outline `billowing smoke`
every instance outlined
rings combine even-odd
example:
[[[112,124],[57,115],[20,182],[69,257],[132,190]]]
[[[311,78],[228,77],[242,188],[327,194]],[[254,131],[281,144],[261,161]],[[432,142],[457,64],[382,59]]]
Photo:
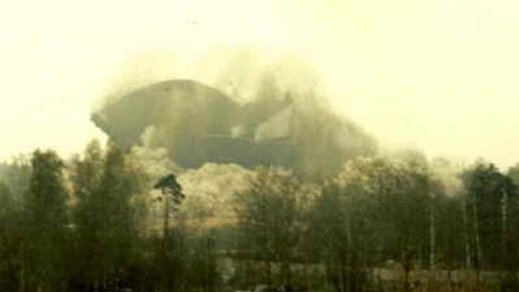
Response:
[[[459,175],[462,171],[461,167],[457,166],[450,161],[446,159],[440,158],[436,158],[431,161],[429,165],[431,170],[432,177],[441,183],[444,188],[444,194],[450,197],[456,196],[460,195],[463,186]]]
[[[186,198],[181,208],[179,208],[180,215],[189,225],[205,228],[224,225],[235,224],[235,218],[234,209],[236,196],[244,191],[248,188],[249,179],[253,172],[234,164],[220,164],[208,163],[198,169],[189,170],[183,173],[179,177],[179,182],[183,187]]]
[[[345,160],[362,155],[370,155],[376,152],[376,144],[373,139],[352,122],[338,117],[329,110],[317,77],[309,67],[293,58],[284,58],[269,62],[260,62],[254,50],[248,50],[222,58],[221,51],[207,58],[200,66],[202,73],[193,79],[212,82],[204,83],[190,79],[173,79],[155,83],[130,91],[115,99],[112,94],[102,108],[93,113],[92,120],[119,145],[130,148],[137,145],[142,146],[142,137],[146,135],[153,147],[166,149],[169,158],[183,168],[197,168],[207,163],[233,163],[249,168],[264,165],[280,166],[293,169],[298,173],[311,178],[324,178],[338,171]],[[211,83],[219,87],[206,86]]]

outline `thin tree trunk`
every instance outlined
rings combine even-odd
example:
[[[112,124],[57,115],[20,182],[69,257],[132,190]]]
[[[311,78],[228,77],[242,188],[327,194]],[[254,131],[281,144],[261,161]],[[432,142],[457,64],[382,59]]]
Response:
[[[501,215],[502,233],[501,237],[502,245],[502,269],[507,269],[506,265],[508,253],[507,247],[508,227],[507,217],[508,201],[508,196],[507,192],[503,190],[502,192],[501,205]]]
[[[291,261],[290,261],[285,260],[284,263],[284,268],[283,268],[285,276],[284,279],[285,288],[288,292],[292,291],[292,287],[291,267]]]
[[[345,291],[351,291],[352,284],[353,278],[352,280],[352,275],[356,273],[356,269],[357,267],[353,265],[353,243],[351,223],[350,215],[348,213],[346,216],[346,230],[347,240],[346,257],[346,261],[345,266],[343,271],[343,275],[346,279],[344,280],[345,286]]]
[[[100,287],[99,283],[100,282],[96,279],[93,284],[93,290],[94,292],[98,292],[99,290],[99,285]]]
[[[409,279],[409,270],[405,269],[404,272],[404,291],[408,291],[410,290]]]
[[[164,216],[163,227],[163,233],[164,247],[165,247],[169,233],[169,203],[170,199],[166,190],[164,189],[163,188],[162,193],[164,201],[164,213],[163,218]]]
[[[478,278],[479,276],[479,270],[481,269],[482,259],[483,257],[481,247],[479,229],[478,208],[477,204],[477,200],[475,198],[474,202],[473,211],[473,225],[475,236],[475,244],[476,258],[475,256],[476,263],[476,267],[478,274]]]
[[[169,219],[170,199],[168,194],[165,188],[162,189],[162,194],[164,202],[163,225],[163,235],[161,252],[162,256],[161,279],[162,284],[161,291],[166,292],[168,289],[168,280],[166,276],[168,267],[168,262],[169,262],[167,254],[168,247],[169,233]]]
[[[462,202],[462,213],[463,221],[465,232],[465,255],[466,267],[470,269],[471,267],[472,269],[472,262],[471,255],[470,240],[471,236],[468,219],[467,211],[467,207],[468,207],[466,198],[464,198]]]
[[[212,248],[212,244],[211,237],[208,236],[207,239],[207,280],[206,291],[209,292],[213,292],[214,290],[214,284],[213,269]]]
[[[430,231],[430,249],[429,262],[429,266],[431,270],[435,268],[435,261],[436,239],[435,224],[436,226],[435,214],[434,197],[431,197],[430,210],[430,228],[429,233]]]
[[[340,292],[346,292],[345,287],[345,280],[344,273],[345,275],[344,269],[344,265],[342,257],[339,260],[339,273],[338,278],[339,276],[339,286]]]
[[[269,286],[273,285],[272,284],[272,269],[270,260],[266,260],[266,281]]]
[[[20,282],[19,291],[21,292],[25,292],[25,271],[23,261],[21,266],[20,273]]]
[[[303,269],[304,277],[306,281],[305,286],[305,288],[307,291],[311,291],[311,287],[310,274],[308,270],[309,270],[309,265],[306,259],[305,262],[303,264]]]

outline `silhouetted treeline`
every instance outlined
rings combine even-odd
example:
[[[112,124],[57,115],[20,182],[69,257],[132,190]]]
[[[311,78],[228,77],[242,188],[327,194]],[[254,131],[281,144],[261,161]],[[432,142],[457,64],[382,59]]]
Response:
[[[319,183],[306,181],[288,170],[264,167],[249,171],[243,170],[245,181],[228,181],[229,188],[242,184],[240,189],[218,204],[219,197],[229,196],[225,187],[219,190],[209,207],[196,208],[205,204],[203,197],[184,205],[183,195],[175,197],[174,190],[182,192],[182,180],[175,180],[180,173],[167,177],[175,188],[153,191],[159,176],[150,168],[154,165],[140,163],[132,153],[123,152],[111,143],[104,148],[94,141],[79,155],[68,161],[62,160],[55,152],[36,150],[29,159],[20,158],[0,167],[0,291],[203,291],[244,290],[262,284],[286,291],[426,291],[437,291],[446,286],[452,291],[464,291],[470,288],[490,289],[487,282],[489,272],[502,290],[516,291],[519,238],[519,202],[518,197],[519,167],[513,167],[505,173],[489,162],[479,160],[467,168],[458,169],[446,160],[427,161],[421,154],[410,152],[392,155],[360,158],[347,161],[339,174]],[[453,276],[461,271],[474,273],[476,279],[469,284]],[[415,275],[424,269],[430,272],[425,280]],[[447,278],[436,277],[434,271],[448,274]],[[194,185],[207,183],[200,175]],[[187,201],[193,190],[188,188],[185,194]],[[399,280],[389,286],[389,278]]]

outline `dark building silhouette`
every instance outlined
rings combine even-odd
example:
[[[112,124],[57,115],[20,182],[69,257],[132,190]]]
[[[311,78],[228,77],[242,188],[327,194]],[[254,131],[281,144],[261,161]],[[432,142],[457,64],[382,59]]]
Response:
[[[311,102],[295,102],[290,98],[262,101],[261,98],[244,105],[239,104],[219,91],[196,81],[188,80],[172,80],[154,84],[130,93],[103,107],[92,115],[93,122],[121,146],[128,147],[141,144],[143,135],[148,131],[153,130],[153,145],[168,148],[170,157],[183,167],[190,168],[198,167],[207,162],[224,163],[234,163],[250,168],[262,165],[272,165],[290,168],[304,175],[320,177],[328,175],[338,170],[344,161],[355,156],[372,154],[377,149],[374,140],[350,122],[342,120],[316,104]]]

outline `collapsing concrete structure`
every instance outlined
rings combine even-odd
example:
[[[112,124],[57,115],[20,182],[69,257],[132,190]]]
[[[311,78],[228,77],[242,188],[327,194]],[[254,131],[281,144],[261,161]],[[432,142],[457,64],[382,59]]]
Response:
[[[322,177],[333,173],[339,169],[344,161],[355,156],[373,154],[376,149],[375,141],[350,122],[344,121],[313,103],[294,102],[289,99],[268,100],[268,105],[260,100],[241,105],[217,90],[196,81],[188,80],[172,80],[154,84],[130,93],[103,107],[92,115],[92,121],[118,144],[124,147],[129,147],[143,143],[143,136],[150,140],[145,143],[167,149],[170,157],[181,166],[187,168],[198,167],[207,162],[224,163],[234,163],[250,168],[262,165],[272,165],[290,168],[303,175]]]

